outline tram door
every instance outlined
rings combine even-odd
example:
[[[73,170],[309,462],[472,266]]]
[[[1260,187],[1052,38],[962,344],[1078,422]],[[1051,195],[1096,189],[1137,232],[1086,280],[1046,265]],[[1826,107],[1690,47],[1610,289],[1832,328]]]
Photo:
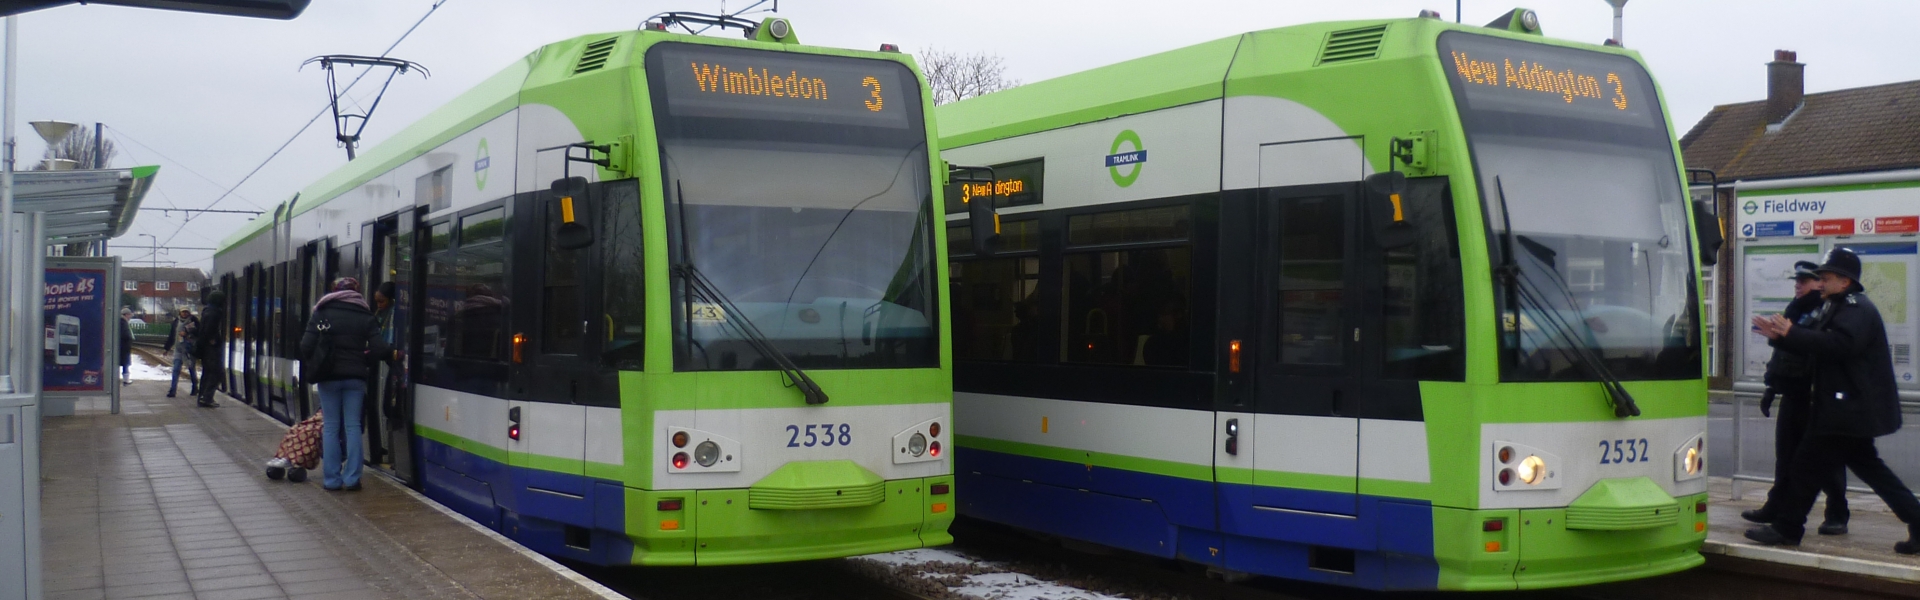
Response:
[[[426,209],[414,209],[383,219],[375,227],[375,236],[370,238],[375,249],[371,263],[382,282],[391,281],[395,289],[390,342],[404,357],[394,368],[382,370],[378,403],[370,403],[378,409],[381,426],[378,434],[388,453],[388,464],[395,475],[415,486],[419,486],[417,449],[413,437],[413,391],[411,374],[420,372],[419,351],[421,340],[419,326],[425,296],[420,285],[421,261],[424,255],[417,246],[429,239],[417,217]]]
[[[1256,380],[1253,387],[1255,413],[1252,503],[1254,509],[1346,516],[1357,514],[1359,420],[1352,411],[1354,366],[1361,329],[1357,307],[1361,292],[1351,258],[1356,251],[1353,213],[1358,203],[1357,184],[1324,184],[1263,190],[1260,195],[1258,291],[1250,296],[1261,304],[1255,339]]]

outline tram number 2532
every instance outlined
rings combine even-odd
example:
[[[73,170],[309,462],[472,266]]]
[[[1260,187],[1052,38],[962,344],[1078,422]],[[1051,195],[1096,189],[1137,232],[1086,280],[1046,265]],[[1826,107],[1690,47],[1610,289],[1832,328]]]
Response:
[[[790,436],[786,444],[787,448],[825,446],[849,446],[853,441],[850,424],[842,423],[825,423],[827,424],[786,425],[785,430]]]
[[[1641,462],[1650,462],[1648,451],[1649,444],[1647,438],[1632,439],[1600,440],[1599,445],[1601,450],[1600,461],[1601,465]]]

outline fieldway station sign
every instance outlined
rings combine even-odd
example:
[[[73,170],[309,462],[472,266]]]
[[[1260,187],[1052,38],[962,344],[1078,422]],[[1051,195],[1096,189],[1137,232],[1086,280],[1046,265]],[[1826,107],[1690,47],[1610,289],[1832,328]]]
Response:
[[[1920,234],[1920,187],[1889,188],[1836,191],[1808,190],[1761,190],[1742,192],[1735,208],[1739,236],[1745,238]]]

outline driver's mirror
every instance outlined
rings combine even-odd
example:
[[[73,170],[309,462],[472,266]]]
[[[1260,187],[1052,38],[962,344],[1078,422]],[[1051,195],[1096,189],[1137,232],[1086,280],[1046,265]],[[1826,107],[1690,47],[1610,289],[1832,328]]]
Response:
[[[991,256],[996,251],[1000,233],[1000,222],[995,206],[995,196],[988,195],[972,197],[968,202],[968,211],[970,219],[971,243],[975,256]]]
[[[1721,220],[1708,207],[1708,200],[1694,200],[1692,204],[1693,214],[1699,254],[1699,263],[1703,266],[1714,266],[1717,262],[1720,250],[1724,242]]]
[[[593,244],[594,240],[591,228],[586,225],[587,216],[592,214],[588,182],[583,177],[568,177],[552,181],[551,188],[554,202],[558,204],[559,223],[555,231],[555,244],[563,249],[575,250],[585,248]]]
[[[1367,176],[1364,181],[1365,195],[1365,205],[1368,221],[1373,224],[1374,241],[1379,247],[1392,248],[1413,244],[1416,237],[1416,230],[1408,221],[1404,198],[1408,188],[1407,179],[1403,172],[1387,171]]]

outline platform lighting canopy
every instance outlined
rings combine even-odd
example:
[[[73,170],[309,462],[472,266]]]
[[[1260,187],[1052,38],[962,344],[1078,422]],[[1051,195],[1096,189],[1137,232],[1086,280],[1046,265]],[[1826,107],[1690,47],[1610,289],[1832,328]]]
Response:
[[[29,123],[42,139],[49,145],[57,144],[67,136],[78,124],[70,122],[46,120],[47,121],[33,121]]]
[[[297,18],[306,8],[311,0],[85,0],[85,4],[112,5],[244,17],[289,20]],[[0,16],[10,16],[42,9],[74,4],[76,0],[0,0]]]

